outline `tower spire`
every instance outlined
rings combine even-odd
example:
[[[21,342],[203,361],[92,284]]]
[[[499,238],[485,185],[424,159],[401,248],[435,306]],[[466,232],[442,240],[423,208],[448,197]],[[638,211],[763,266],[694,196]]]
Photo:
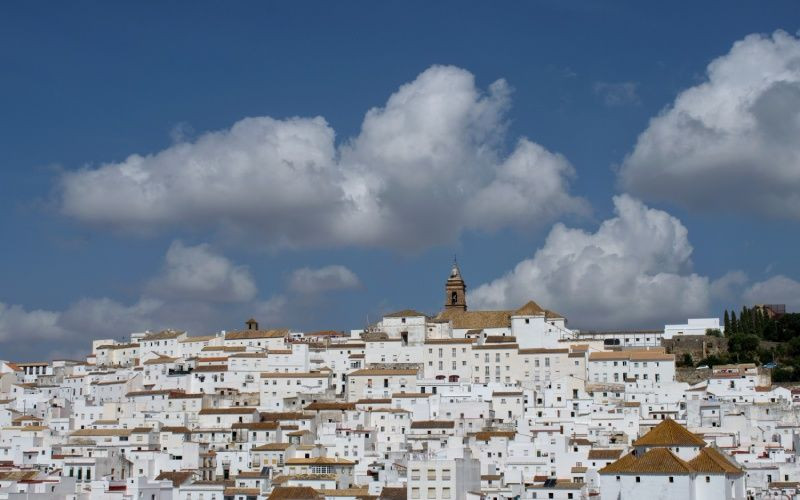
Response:
[[[453,264],[445,288],[446,295],[445,300],[445,310],[453,309],[466,311],[467,307],[466,302],[466,285],[461,275],[457,260],[457,256],[454,254]]]

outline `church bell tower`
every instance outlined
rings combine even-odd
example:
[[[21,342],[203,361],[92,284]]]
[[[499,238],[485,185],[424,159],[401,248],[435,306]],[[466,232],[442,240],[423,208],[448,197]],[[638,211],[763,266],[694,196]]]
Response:
[[[445,299],[445,310],[458,310],[467,311],[466,298],[466,285],[462,277],[456,260],[454,258],[453,266],[450,272],[449,278],[447,280],[445,290],[446,294]]]

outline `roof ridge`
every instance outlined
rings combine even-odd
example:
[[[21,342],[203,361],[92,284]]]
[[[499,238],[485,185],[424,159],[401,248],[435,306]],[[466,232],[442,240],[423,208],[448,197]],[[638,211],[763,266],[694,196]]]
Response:
[[[633,442],[633,446],[644,446],[648,447],[661,446],[697,446],[702,447],[707,444],[703,439],[692,433],[685,427],[673,420],[668,418],[663,421],[651,429]]]

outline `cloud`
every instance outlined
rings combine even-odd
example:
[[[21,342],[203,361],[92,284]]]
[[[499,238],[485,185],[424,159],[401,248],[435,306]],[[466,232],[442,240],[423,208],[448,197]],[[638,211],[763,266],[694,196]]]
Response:
[[[794,280],[783,275],[776,275],[764,281],[755,283],[746,289],[743,295],[745,304],[753,305],[758,304],[786,304],[787,311],[794,312],[800,311],[800,282]]]
[[[218,302],[245,302],[253,299],[257,292],[257,288],[248,269],[243,266],[236,266],[226,257],[213,253],[207,244],[186,247],[178,240],[170,245],[165,257],[165,263],[160,275],[151,280],[147,286],[147,292],[152,296],[164,298]]]
[[[81,342],[87,342],[87,346],[80,346],[89,350],[88,339],[114,338],[118,339],[122,336],[126,337],[131,332],[150,330],[156,330],[178,326],[170,322],[170,317],[177,319],[180,317],[177,310],[170,308],[165,302],[150,298],[144,297],[128,306],[109,298],[103,298],[81,299],[59,314],[59,324],[63,329],[66,337],[82,337]]]
[[[27,309],[20,305],[0,304],[0,353],[13,359],[68,357],[80,357],[89,353],[93,339],[127,340],[131,332],[156,331],[171,328],[189,331],[192,335],[202,335],[222,329],[237,328],[244,318],[255,317],[264,328],[288,326],[291,321],[306,317],[309,308],[318,308],[325,303],[325,292],[357,288],[362,284],[354,272],[342,265],[331,265],[319,268],[300,268],[291,273],[285,290],[264,298],[258,297],[258,291],[253,278],[247,269],[216,253],[206,244],[189,246],[175,240],[165,253],[163,265],[156,275],[146,281],[138,298],[128,303],[107,297],[81,299],[60,310]],[[34,341],[20,343],[13,340],[21,338]]]
[[[781,30],[769,35],[751,35],[735,43],[729,53],[712,61],[707,67],[707,81],[681,92],[672,105],[652,120],[621,167],[620,182],[625,189],[646,199],[671,201],[693,209],[737,211],[784,218],[800,219],[800,122],[800,40]]]
[[[649,208],[627,194],[614,197],[616,216],[603,222],[595,233],[568,228],[562,224],[555,224],[543,245],[532,258],[520,262],[506,275],[478,287],[469,296],[470,305],[476,308],[516,308],[531,299],[565,314],[574,326],[590,329],[638,327],[658,327],[666,322],[706,313],[710,300],[710,284],[708,278],[692,273],[691,255],[693,250],[688,240],[688,232],[679,220],[662,211]]]
[[[361,283],[358,276],[346,267],[339,265],[331,265],[314,269],[307,267],[295,270],[289,278],[288,287],[290,291],[302,294],[314,294],[331,291],[351,289],[359,287]]]
[[[729,272],[712,282],[710,291],[713,298],[719,300],[729,302],[738,299],[741,295],[743,287],[746,286],[749,280],[745,273],[737,270]]]
[[[51,311],[41,310],[28,311],[18,305],[11,305],[0,302],[0,341],[4,342],[14,339],[51,339],[56,338],[63,334],[63,330],[59,324],[59,314]]]
[[[518,227],[529,225],[529,219],[533,213],[545,220],[552,220],[567,207],[571,207],[577,212],[584,212],[582,204],[568,194],[567,180],[574,176],[572,167],[565,157],[550,152],[538,144],[522,139],[518,144],[516,150],[498,167],[495,179],[476,194],[467,206],[464,212],[467,220],[475,227],[487,230],[509,224]],[[548,173],[540,177],[535,177],[537,170]]]
[[[194,129],[189,123],[185,122],[179,122],[170,129],[169,136],[173,143],[181,143],[186,141],[190,139],[195,133]]]
[[[93,339],[107,339],[126,340],[131,332],[156,331],[168,328],[182,329],[198,334],[206,334],[231,324],[226,322],[232,318],[242,319],[256,313],[265,322],[282,319],[287,301],[279,295],[264,301],[257,298],[257,288],[248,270],[213,252],[207,244],[188,246],[176,240],[171,244],[164,257],[164,263],[158,274],[147,281],[138,299],[128,303],[105,297],[80,299],[62,310],[28,310],[22,306],[0,303],[0,348],[5,356],[24,357],[50,357],[78,353],[88,354]],[[35,340],[29,343],[12,342],[20,338]]]
[[[593,89],[594,93],[602,98],[605,105],[611,107],[640,104],[641,101],[637,91],[638,87],[638,82],[619,82],[615,83],[607,82],[595,82]]]
[[[91,339],[114,338],[135,331],[140,331],[160,323],[160,314],[168,311],[161,302],[144,299],[130,306],[125,306],[110,299],[83,299],[73,304],[63,311],[35,310],[27,310],[19,305],[9,305],[0,303],[0,342],[3,342],[3,351],[6,356],[49,357],[66,352],[74,353],[79,351],[88,354],[91,348],[90,343]],[[25,339],[29,342],[14,342],[15,339]]]
[[[127,340],[130,333],[148,330],[157,331],[168,328],[181,329],[204,333],[212,331],[209,325],[218,322],[224,311],[209,303],[180,301],[164,301],[144,296],[133,302],[126,304],[106,297],[80,299],[63,310],[27,310],[19,305],[0,304],[0,340],[4,356],[21,357],[52,357],[65,352],[88,354],[91,348],[91,341],[95,339]],[[33,342],[18,343],[13,340],[23,338]]]
[[[286,321],[287,309],[289,302],[286,296],[280,294],[276,294],[265,300],[256,302],[253,307],[255,313],[255,317],[262,323],[282,323]]]
[[[567,160],[522,137],[507,156],[503,151],[507,141],[506,114],[510,104],[508,85],[500,79],[484,90],[477,88],[472,73],[452,66],[433,66],[392,94],[384,106],[367,111],[358,135],[337,145],[334,131],[322,117],[277,119],[261,117],[243,119],[227,130],[203,134],[193,142],[181,142],[153,155],[133,155],[119,163],[110,163],[65,173],[60,180],[61,212],[80,221],[126,231],[151,232],[171,227],[212,227],[238,238],[273,247],[297,247],[360,245],[414,250],[452,241],[466,230],[493,231],[504,227],[529,228],[566,213],[587,213],[586,201],[569,194],[569,181],[575,172]]]

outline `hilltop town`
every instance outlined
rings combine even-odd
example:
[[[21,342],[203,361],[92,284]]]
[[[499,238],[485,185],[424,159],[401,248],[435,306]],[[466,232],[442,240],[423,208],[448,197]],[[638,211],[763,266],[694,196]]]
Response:
[[[85,360],[0,361],[0,500],[25,498],[194,500],[309,499],[618,499],[637,498],[738,499],[767,497],[796,498],[800,489],[800,391],[772,384],[769,370],[755,364],[725,364],[695,369],[695,382],[678,381],[675,364],[688,356],[698,360],[713,353],[724,327],[717,318],[699,318],[653,330],[595,332],[572,330],[556,304],[525,303],[513,310],[474,311],[467,306],[466,283],[455,263],[444,285],[444,308],[434,315],[408,310],[393,312],[365,328],[351,331],[301,332],[285,328],[267,328],[250,318],[240,330],[199,337],[180,330],[130,333],[126,340],[95,339]]]

